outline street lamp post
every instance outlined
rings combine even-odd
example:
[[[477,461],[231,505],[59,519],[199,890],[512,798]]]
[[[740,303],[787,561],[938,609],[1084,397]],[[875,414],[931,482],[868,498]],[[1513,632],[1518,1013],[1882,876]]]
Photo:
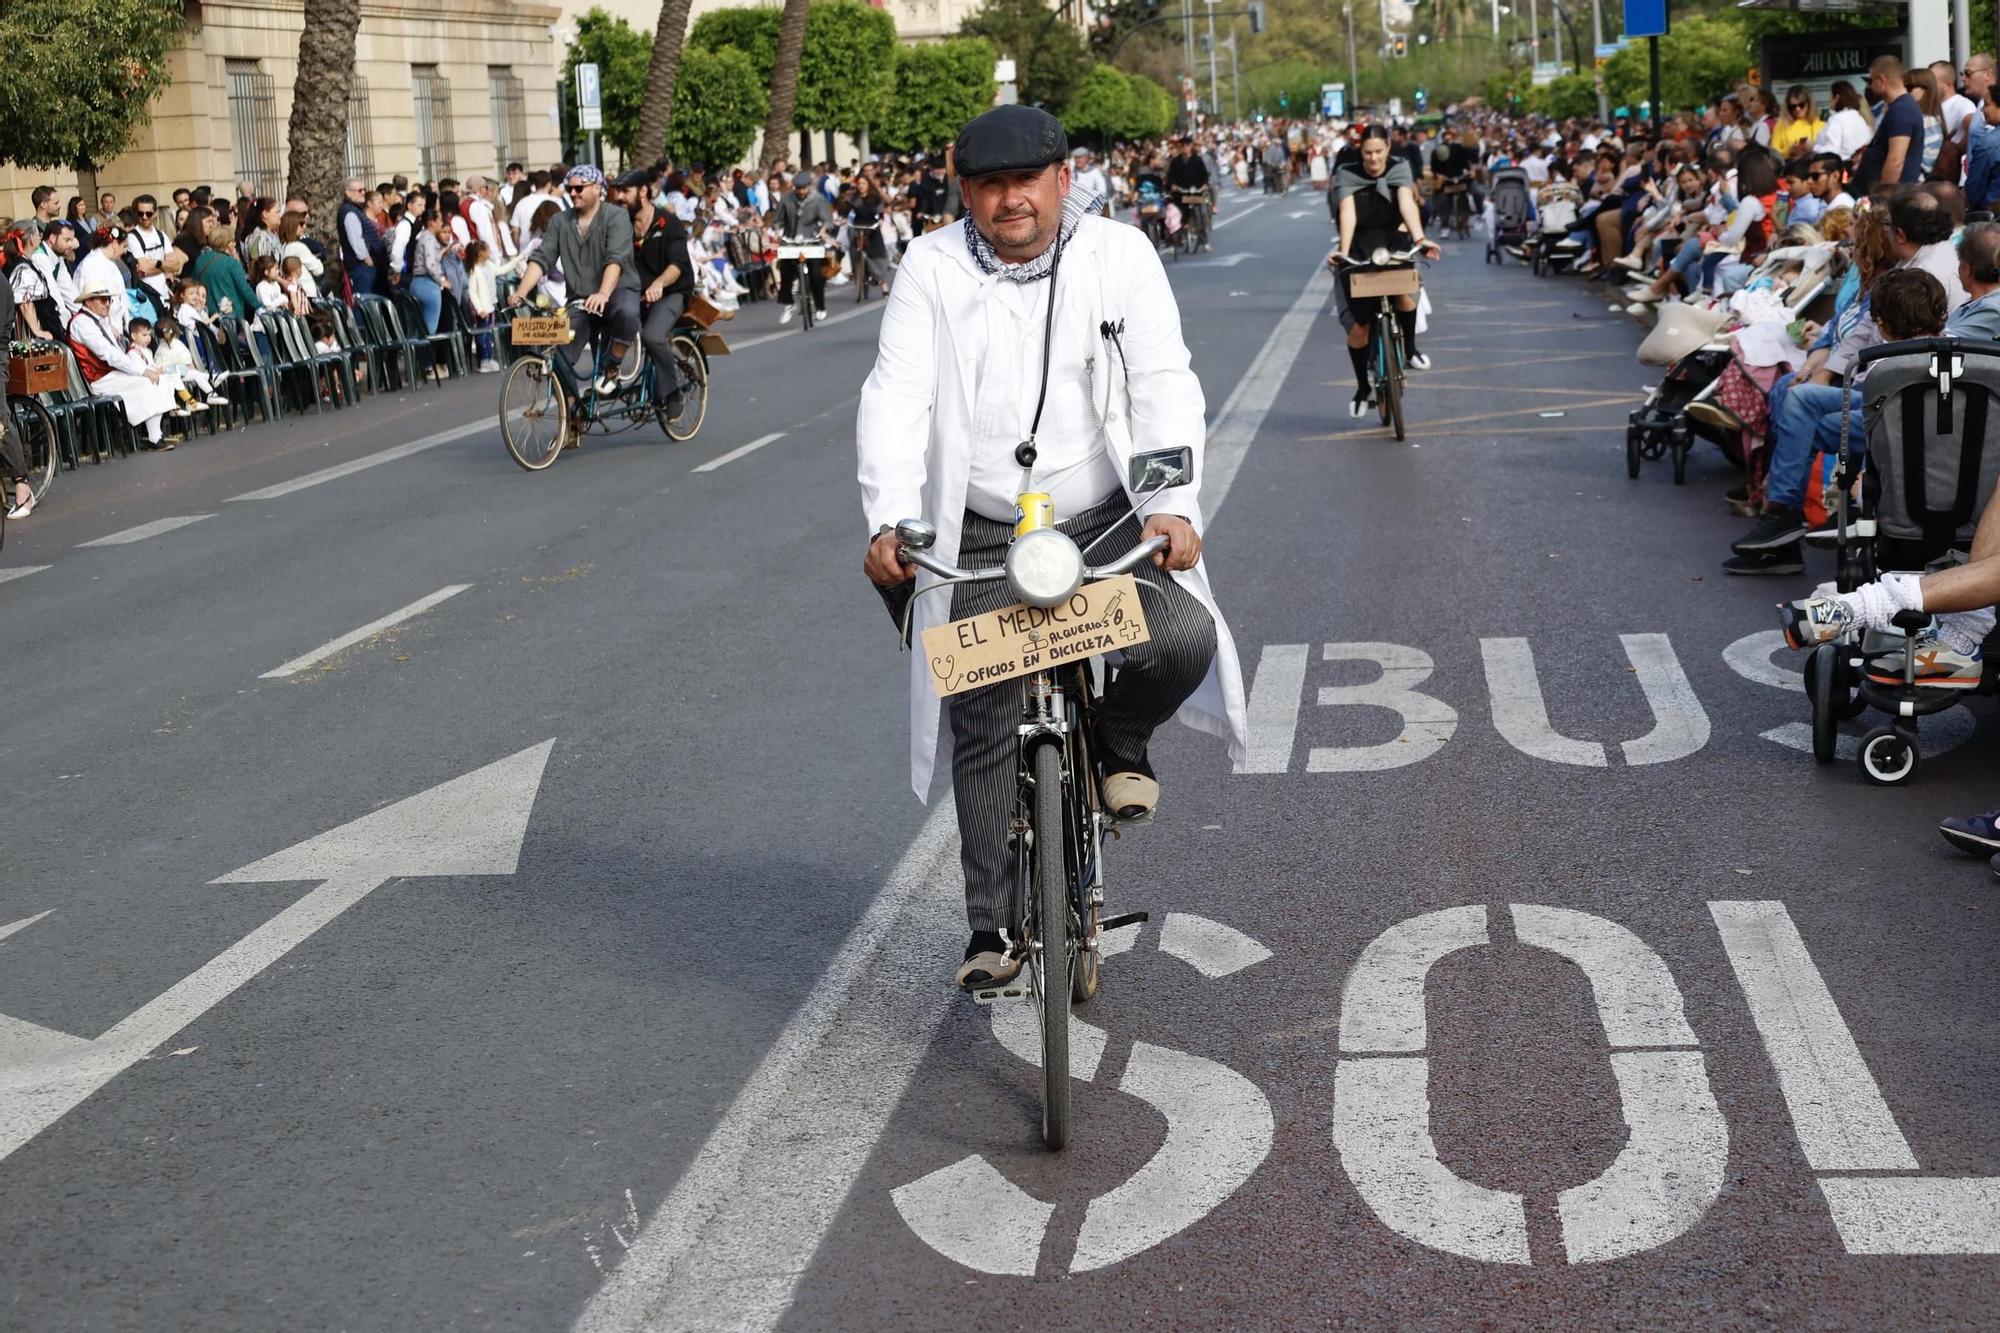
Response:
[[[1217,82],[1217,65],[1218,59],[1214,21],[1214,7],[1217,0],[1205,0],[1207,11],[1207,39],[1209,62],[1210,86],[1210,106],[1214,115],[1220,116],[1219,92]]]
[[[1597,51],[1603,44],[1601,0],[1591,0],[1592,7],[1593,55],[1593,74],[1598,120],[1603,121],[1608,118],[1608,100],[1601,67],[1597,59]]]

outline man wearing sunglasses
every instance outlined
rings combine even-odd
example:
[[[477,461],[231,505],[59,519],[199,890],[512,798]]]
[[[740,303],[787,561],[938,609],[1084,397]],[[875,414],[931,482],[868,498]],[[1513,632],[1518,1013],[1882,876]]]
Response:
[[[136,219],[134,226],[126,232],[126,252],[142,281],[164,299],[169,296],[166,276],[159,265],[172,243],[166,231],[158,226],[158,204],[153,195],[143,194],[133,200],[132,206]]]
[[[595,166],[581,165],[571,168],[563,181],[572,207],[549,222],[541,247],[525,266],[514,299],[525,302],[548,269],[559,266],[571,298],[582,298],[568,310],[573,337],[566,351],[574,370],[602,324],[608,336],[608,352],[594,370],[599,394],[612,394],[634,382],[644,365],[639,336],[641,305],[631,217],[622,207],[606,206],[607,182]]]

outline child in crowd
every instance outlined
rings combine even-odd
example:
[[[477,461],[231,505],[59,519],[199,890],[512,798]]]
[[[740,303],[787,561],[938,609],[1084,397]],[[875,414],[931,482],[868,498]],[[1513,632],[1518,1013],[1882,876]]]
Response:
[[[314,340],[315,351],[319,353],[335,353],[341,350],[332,315],[317,310],[307,314],[308,324]]]
[[[184,406],[196,411],[203,410],[206,405],[227,406],[228,399],[216,392],[212,380],[198,364],[193,351],[177,320],[168,320],[159,324],[154,331],[158,344],[153,361],[160,369],[178,374],[182,386],[179,396]],[[194,401],[197,394],[206,402]]]
[[[279,271],[276,257],[263,254],[252,261],[249,276],[261,310],[290,311],[289,297],[279,279]]]
[[[289,255],[282,258],[277,281],[285,294],[286,309],[303,319],[310,313],[310,298],[302,260],[297,255]]]
[[[128,323],[126,350],[132,357],[147,367],[160,370],[162,383],[173,391],[176,405],[168,415],[185,421],[193,410],[206,410],[206,406],[193,398],[177,374],[159,364],[153,349],[154,325],[148,317],[134,315]]]
[[[463,258],[466,298],[472,312],[475,347],[478,355],[478,373],[494,373],[499,370],[492,332],[498,305],[497,282],[499,270],[485,241],[474,239],[465,246]]]

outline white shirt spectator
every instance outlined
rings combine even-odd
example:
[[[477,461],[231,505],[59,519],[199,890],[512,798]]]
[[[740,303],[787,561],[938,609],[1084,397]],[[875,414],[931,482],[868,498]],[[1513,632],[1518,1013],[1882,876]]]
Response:
[[[130,317],[130,309],[124,293],[128,274],[121,263],[106,256],[101,249],[94,249],[79,261],[74,277],[75,284],[79,290],[94,278],[107,282],[118,295],[113,299],[106,317],[112,335],[123,341]]]
[[[152,265],[156,271],[142,276],[141,280],[164,300],[171,297],[166,275],[156,269],[159,261],[171,246],[171,240],[165,233],[155,228],[134,228],[126,233],[127,253]]]
[[[489,248],[489,253],[497,259],[511,257],[517,247],[496,223],[494,206],[485,199],[475,195],[469,203],[470,225],[477,238],[486,242]]]
[[[285,258],[296,257],[301,261],[301,273],[300,282],[309,300],[317,299],[320,293],[316,279],[323,273],[323,264],[302,241],[295,240],[284,247],[280,257],[281,270]]]
[[[1868,146],[1873,137],[1873,132],[1859,112],[1851,108],[1845,108],[1837,111],[1829,118],[1814,144],[1815,152],[1831,152],[1846,161]]]
[[[1532,152],[1519,163],[1531,183],[1538,186],[1547,184],[1550,177],[1550,167],[1546,157],[1538,152]]]
[[[1948,311],[1955,311],[1970,299],[1959,279],[1959,261],[1954,243],[1948,239],[1921,247],[1903,266],[1927,271],[1943,285],[1947,299]]]
[[[1089,167],[1076,173],[1073,179],[1074,188],[1102,200],[1109,199],[1109,185],[1102,168],[1094,160]]]
[[[1941,116],[1947,138],[1957,138],[1965,127],[1965,119],[1977,109],[1976,104],[1961,94],[1954,91],[1951,95],[1943,99],[1941,106]]]
[[[58,318],[65,328],[79,306],[77,299],[78,285],[67,265],[44,243],[31,255],[30,263],[41,276],[46,287],[55,300]]]

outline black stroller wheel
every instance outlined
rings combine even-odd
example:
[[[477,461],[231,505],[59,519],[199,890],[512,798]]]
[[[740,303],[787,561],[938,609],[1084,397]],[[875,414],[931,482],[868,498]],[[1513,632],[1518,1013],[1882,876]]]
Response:
[[[1914,730],[1891,724],[1880,726],[1868,732],[1862,739],[1857,762],[1865,780],[1874,785],[1892,786],[1909,782],[1915,775],[1921,763]]]
[[[1641,428],[1631,424],[1627,429],[1625,445],[1628,477],[1635,480],[1639,477],[1641,469]]]
[[[1838,728],[1843,700],[1838,691],[1841,677],[1840,644],[1824,643],[1815,647],[1806,659],[1805,680],[1811,706],[1812,753],[1817,763],[1824,765],[1832,763],[1836,757]]]
[[[1687,461],[1691,448],[1691,443],[1677,435],[1671,443],[1673,470],[1673,479],[1677,486],[1685,483]]]

